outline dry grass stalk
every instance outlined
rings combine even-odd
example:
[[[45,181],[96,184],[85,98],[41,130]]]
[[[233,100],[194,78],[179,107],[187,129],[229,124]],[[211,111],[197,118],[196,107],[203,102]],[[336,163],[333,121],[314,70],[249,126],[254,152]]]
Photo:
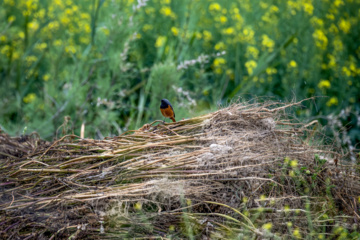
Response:
[[[2,237],[29,236],[28,229],[32,228],[33,237],[64,237],[76,233],[76,237],[99,238],[100,221],[105,221],[107,231],[112,232],[111,221],[131,221],[136,208],[135,203],[151,206],[158,209],[147,213],[157,231],[166,233],[169,226],[185,214],[190,220],[205,219],[214,227],[200,234],[210,235],[220,229],[227,229],[223,221],[231,221],[240,233],[243,228],[258,236],[264,237],[260,222],[273,221],[274,228],[280,232],[286,232],[283,220],[292,212],[298,212],[298,219],[305,218],[307,211],[305,205],[310,201],[312,207],[316,208],[326,201],[325,188],[332,183],[331,193],[347,214],[360,221],[355,206],[347,200],[360,195],[358,171],[340,164],[336,168],[331,160],[320,166],[314,159],[316,153],[329,160],[343,156],[323,146],[311,127],[316,121],[306,124],[289,120],[286,111],[298,103],[283,105],[276,103],[261,104],[236,104],[209,114],[164,125],[158,121],[145,125],[138,130],[129,131],[118,137],[101,140],[79,139],[72,135],[66,136],[50,144],[32,136],[23,140],[0,134],[1,177],[0,210],[2,214],[0,218]],[[292,175],[302,167],[310,172],[301,180],[311,184],[311,175],[317,173],[318,180],[308,193],[304,193]],[[264,220],[251,220],[241,212],[247,210],[250,214],[261,211],[267,216]],[[78,229],[72,226],[83,226],[86,223],[88,227]],[[183,199],[188,199],[190,205],[186,206]],[[144,235],[149,236],[153,234],[147,233],[144,229]],[[117,229],[120,234],[125,229]],[[23,218],[18,218],[20,212]]]

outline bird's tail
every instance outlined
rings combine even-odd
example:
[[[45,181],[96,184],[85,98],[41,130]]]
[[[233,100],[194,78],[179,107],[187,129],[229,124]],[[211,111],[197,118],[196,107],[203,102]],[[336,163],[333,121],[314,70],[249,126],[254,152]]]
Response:
[[[174,117],[170,117],[170,118],[173,122],[177,122],[176,121]]]

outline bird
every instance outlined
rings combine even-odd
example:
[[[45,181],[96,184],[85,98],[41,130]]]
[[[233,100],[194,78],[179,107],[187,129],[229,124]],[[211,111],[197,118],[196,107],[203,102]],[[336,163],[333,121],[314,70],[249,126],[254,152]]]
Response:
[[[165,118],[169,118],[174,122],[176,122],[175,117],[175,113],[171,104],[167,99],[162,99],[161,101],[160,110],[162,114]]]

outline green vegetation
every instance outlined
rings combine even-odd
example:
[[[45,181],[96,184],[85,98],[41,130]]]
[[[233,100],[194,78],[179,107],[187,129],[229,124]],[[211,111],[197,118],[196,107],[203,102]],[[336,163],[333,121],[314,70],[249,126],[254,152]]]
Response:
[[[238,96],[249,98],[256,96],[266,96],[281,100],[300,99],[315,96],[326,96],[296,113],[301,117],[321,116],[333,132],[337,132],[340,127],[331,120],[338,119],[341,126],[353,126],[348,135],[353,142],[359,141],[360,131],[357,126],[360,106],[360,68],[359,63],[360,49],[358,45],[360,0],[313,1],[309,0],[267,1],[234,1],[186,0],[182,1],[160,0],[148,1],[120,0],[112,1],[96,0],[70,1],[22,0],[5,0],[0,3],[0,127],[11,134],[20,134],[26,126],[28,132],[37,131],[45,139],[55,135],[65,116],[70,116],[69,129],[79,135],[81,123],[85,123],[87,137],[101,137],[120,133],[127,129],[138,128],[144,123],[161,117],[157,109],[160,99],[167,98],[174,103],[179,119],[186,118],[200,111],[205,111]],[[325,116],[335,113],[331,118]]]

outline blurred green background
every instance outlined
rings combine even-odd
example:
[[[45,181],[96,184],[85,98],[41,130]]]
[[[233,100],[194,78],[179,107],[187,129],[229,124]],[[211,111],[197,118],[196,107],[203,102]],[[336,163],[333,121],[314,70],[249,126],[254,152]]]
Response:
[[[79,135],[81,123],[86,123],[86,137],[99,138],[120,134],[128,129],[135,129],[152,120],[163,119],[159,110],[160,99],[167,98],[173,103],[177,120],[201,114],[240,98],[244,100],[260,97],[280,101],[295,101],[314,96],[323,96],[307,103],[296,112],[297,117],[308,120],[319,119],[327,128],[329,134],[352,146],[360,141],[360,46],[360,0],[269,0],[263,1],[235,0],[149,0],[84,0],[80,1],[64,0],[1,0],[0,8],[0,126],[3,131],[15,135],[37,131],[42,138],[51,139],[65,130]],[[63,123],[65,115],[72,117]]]

